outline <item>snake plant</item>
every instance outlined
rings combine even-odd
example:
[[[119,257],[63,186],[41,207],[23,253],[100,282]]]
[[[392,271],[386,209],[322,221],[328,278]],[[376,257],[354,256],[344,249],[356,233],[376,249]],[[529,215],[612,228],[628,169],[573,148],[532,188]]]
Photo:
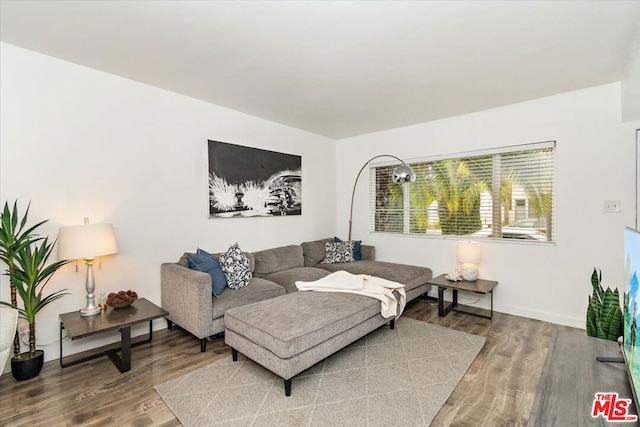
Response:
[[[593,295],[589,296],[586,321],[587,336],[591,336],[616,341],[619,337],[623,335],[623,318],[621,309],[618,289],[613,290],[607,287],[606,291],[601,287],[602,275],[595,267],[591,277],[591,282],[593,290]]]

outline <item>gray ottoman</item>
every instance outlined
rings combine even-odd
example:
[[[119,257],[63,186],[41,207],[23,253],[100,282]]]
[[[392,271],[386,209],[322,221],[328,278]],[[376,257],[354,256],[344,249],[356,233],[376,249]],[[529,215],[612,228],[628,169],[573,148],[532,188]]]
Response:
[[[390,321],[393,330],[394,319],[385,319],[380,315],[381,305],[377,299],[353,294],[322,292],[297,292],[227,310],[224,319],[226,329],[224,342],[232,348],[233,358],[236,362],[238,351],[284,379],[285,394],[290,397],[291,389],[291,378],[301,372]]]

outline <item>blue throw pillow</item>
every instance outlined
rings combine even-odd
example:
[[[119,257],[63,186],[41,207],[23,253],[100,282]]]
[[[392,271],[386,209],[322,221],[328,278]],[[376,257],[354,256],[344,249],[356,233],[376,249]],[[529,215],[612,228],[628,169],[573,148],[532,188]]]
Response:
[[[211,275],[212,279],[212,294],[218,298],[227,286],[227,280],[225,275],[221,268],[220,263],[210,254],[202,249],[198,248],[196,254],[187,254],[188,266],[191,269],[207,273]]]
[[[354,245],[354,250],[353,257],[355,261],[363,260],[362,259],[361,245],[362,241],[353,241]],[[335,237],[334,238],[334,242],[337,243],[342,242],[341,238]]]

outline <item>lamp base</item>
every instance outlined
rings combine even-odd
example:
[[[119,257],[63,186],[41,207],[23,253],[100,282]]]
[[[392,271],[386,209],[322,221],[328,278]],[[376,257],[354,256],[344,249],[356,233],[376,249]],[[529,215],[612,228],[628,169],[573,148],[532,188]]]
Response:
[[[87,266],[86,283],[86,290],[87,294],[86,299],[86,306],[80,310],[80,315],[83,317],[93,316],[99,314],[102,310],[95,303],[95,282],[93,272],[93,264],[94,258],[86,258],[85,261]]]
[[[102,310],[99,308],[94,308],[90,309],[88,308],[84,308],[80,310],[80,315],[83,317],[91,316],[99,314]]]
[[[461,272],[462,278],[466,281],[476,281],[478,277],[478,269],[473,267],[463,267]]]

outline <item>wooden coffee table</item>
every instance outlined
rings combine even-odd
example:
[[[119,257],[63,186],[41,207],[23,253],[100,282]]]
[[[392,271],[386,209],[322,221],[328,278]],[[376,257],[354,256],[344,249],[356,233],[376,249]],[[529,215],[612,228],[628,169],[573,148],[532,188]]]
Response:
[[[153,335],[152,323],[154,319],[161,318],[169,314],[168,312],[145,299],[137,299],[130,307],[116,309],[108,308],[97,315],[84,317],[80,315],[80,311],[71,312],[60,315],[60,364],[63,368],[107,355],[121,372],[125,372],[131,370],[131,348],[152,341]],[[120,346],[109,345],[94,349],[89,356],[71,359],[73,356],[63,357],[63,329],[67,331],[67,335],[73,340],[79,339],[111,331],[118,330],[121,335]],[[149,321],[149,332],[147,338],[137,339],[132,342],[131,335],[131,325]]]
[[[475,281],[451,281],[445,278],[445,273],[434,278],[430,279],[427,283],[438,287],[438,313],[440,317],[445,317],[451,310],[455,311],[491,319],[493,315],[493,289],[497,286],[498,282],[489,280],[479,279]],[[489,294],[491,303],[490,314],[489,316],[467,311],[456,309],[458,300],[457,299],[459,290],[463,291],[467,291],[480,294]],[[444,307],[444,290],[451,289],[453,293],[452,301],[448,306]]]

